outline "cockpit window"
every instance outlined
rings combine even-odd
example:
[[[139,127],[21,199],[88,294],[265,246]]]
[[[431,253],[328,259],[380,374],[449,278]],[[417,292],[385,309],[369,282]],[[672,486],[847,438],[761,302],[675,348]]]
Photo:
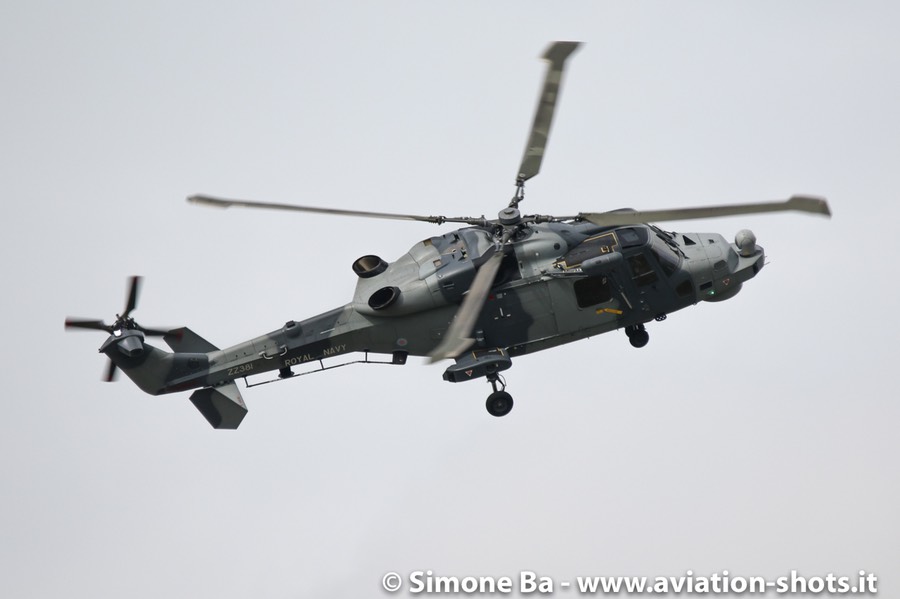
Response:
[[[642,253],[627,258],[632,274],[632,278],[638,286],[644,286],[655,282],[658,278],[656,273],[646,256]]]
[[[678,258],[670,252],[666,251],[659,251],[655,248],[652,248],[654,255],[657,259],[666,275],[670,277],[675,274],[678,268]]]
[[[651,245],[651,250],[665,273],[669,278],[676,273],[680,265],[680,258],[670,246],[660,239],[656,238]]]

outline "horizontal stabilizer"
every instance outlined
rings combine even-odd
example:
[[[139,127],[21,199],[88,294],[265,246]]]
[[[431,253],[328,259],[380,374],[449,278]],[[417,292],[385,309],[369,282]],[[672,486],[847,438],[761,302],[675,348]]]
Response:
[[[176,352],[199,353],[206,353],[219,350],[219,348],[215,346],[186,327],[170,330],[164,337],[164,341],[169,345],[172,350]]]
[[[190,400],[215,429],[237,429],[248,411],[236,384],[232,382],[218,387],[209,387],[197,390],[191,395]]]

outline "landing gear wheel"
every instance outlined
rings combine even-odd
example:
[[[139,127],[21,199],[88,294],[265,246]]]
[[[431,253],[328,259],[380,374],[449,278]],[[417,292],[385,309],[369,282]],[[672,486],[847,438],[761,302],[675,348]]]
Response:
[[[507,415],[513,409],[513,398],[509,393],[502,391],[495,391],[488,396],[486,403],[486,409],[492,416],[499,417]]]
[[[649,341],[649,334],[645,330],[641,330],[634,333],[629,339],[632,346],[636,348],[641,348],[646,346]]]
[[[645,329],[644,324],[635,325],[626,327],[625,331],[632,346],[636,348],[641,348],[647,345],[649,341],[649,334]]]

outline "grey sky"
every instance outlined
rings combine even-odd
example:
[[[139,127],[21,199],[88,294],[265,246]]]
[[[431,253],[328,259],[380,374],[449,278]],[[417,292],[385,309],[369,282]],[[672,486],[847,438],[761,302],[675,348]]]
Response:
[[[0,424],[0,597],[378,597],[384,572],[511,576],[528,569],[561,580],[590,575],[701,575],[724,570],[747,576],[876,572],[883,597],[896,597],[900,491],[895,363],[898,337],[896,238],[900,181],[900,9],[892,2],[570,2],[116,3],[6,2],[0,10],[0,178],[7,215],[2,247],[4,409]],[[136,318],[147,326],[187,325],[217,345],[229,345],[350,301],[355,280],[349,264],[367,252],[395,260],[418,240],[450,226],[199,208],[183,201],[195,192],[364,210],[492,216],[509,200],[544,68],[537,57],[554,38],[586,42],[571,61],[541,175],[530,182],[523,210],[554,214],[782,199],[798,191],[828,196],[835,217],[758,216],[672,224],[683,231],[754,229],[771,262],[734,300],[685,309],[652,328],[650,345],[635,351],[618,332],[518,359],[506,377],[517,408],[501,421],[483,411],[488,384],[445,384],[442,365],[358,366],[244,391],[250,412],[237,433],[212,431],[183,394],[153,399],[126,381],[103,384],[102,334],[63,334],[65,316],[109,318],[122,309],[127,275],[147,277]]]

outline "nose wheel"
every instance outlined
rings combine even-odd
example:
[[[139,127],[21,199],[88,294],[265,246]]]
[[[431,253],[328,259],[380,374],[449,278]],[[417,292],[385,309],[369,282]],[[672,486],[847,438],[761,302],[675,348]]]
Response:
[[[492,384],[493,391],[488,397],[486,401],[486,408],[489,414],[495,417],[501,417],[507,415],[512,409],[514,404],[512,396],[505,391],[505,382],[496,374],[488,377],[488,381]],[[498,390],[498,381],[501,386]]]

